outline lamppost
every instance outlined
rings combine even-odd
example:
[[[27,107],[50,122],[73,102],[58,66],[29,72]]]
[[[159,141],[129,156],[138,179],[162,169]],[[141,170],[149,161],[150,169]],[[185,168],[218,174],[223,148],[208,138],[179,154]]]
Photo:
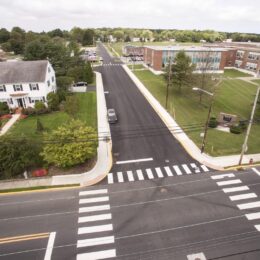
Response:
[[[168,101],[169,91],[169,87],[171,83],[172,66],[171,58],[169,58],[169,63],[168,68],[169,66],[168,75],[167,83],[166,94],[166,100],[165,105],[167,111],[168,108]]]

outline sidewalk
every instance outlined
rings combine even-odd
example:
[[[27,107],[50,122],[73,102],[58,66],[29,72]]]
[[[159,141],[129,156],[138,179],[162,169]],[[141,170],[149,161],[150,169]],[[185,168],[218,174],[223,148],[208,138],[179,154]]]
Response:
[[[190,155],[192,157],[196,160],[205,165],[211,168],[218,170],[224,170],[225,167],[229,167],[238,165],[240,155],[223,156],[219,157],[213,157],[206,154],[205,153],[201,154],[200,150],[195,144],[185,133],[176,122],[164,108],[153,96],[146,88],[143,84],[132,72],[126,65],[123,65],[123,68],[133,81],[141,92],[145,97],[154,109],[171,132],[174,137],[179,141],[184,148]],[[251,158],[256,162],[260,162],[260,154],[254,154],[252,155],[244,155],[242,163],[244,164],[248,164]],[[179,129],[181,131],[175,131]],[[174,130],[169,129],[174,129]]]
[[[20,116],[20,114],[15,114],[13,115],[12,116],[12,117],[3,127],[0,132],[0,136],[4,135],[15,123],[19,118]]]

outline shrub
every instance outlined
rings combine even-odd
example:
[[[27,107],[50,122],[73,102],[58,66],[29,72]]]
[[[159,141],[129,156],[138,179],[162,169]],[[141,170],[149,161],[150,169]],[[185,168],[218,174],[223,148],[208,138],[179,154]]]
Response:
[[[45,102],[40,101],[38,102],[36,102],[35,105],[35,110],[36,114],[44,114],[49,112],[44,103]]]
[[[211,117],[209,121],[209,122],[208,126],[212,128],[216,128],[218,124],[216,117]]]
[[[240,126],[238,125],[232,125],[230,128],[230,132],[235,134],[239,134],[242,133],[242,130]]]
[[[35,109],[31,107],[26,107],[28,108],[23,108],[22,110],[22,114],[27,115],[34,115],[36,113]]]
[[[5,103],[0,102],[0,116],[7,114],[9,114],[9,108],[7,104]]]
[[[57,111],[59,108],[59,98],[58,94],[54,93],[53,94],[52,92],[47,95],[47,100],[48,108],[53,111]]]
[[[243,120],[239,121],[239,125],[243,131],[247,129],[247,121],[244,120],[242,121]]]
[[[79,111],[79,101],[77,97],[78,96],[73,95],[72,96],[68,96],[66,97],[65,106],[65,112],[72,117],[75,117],[77,112]]]

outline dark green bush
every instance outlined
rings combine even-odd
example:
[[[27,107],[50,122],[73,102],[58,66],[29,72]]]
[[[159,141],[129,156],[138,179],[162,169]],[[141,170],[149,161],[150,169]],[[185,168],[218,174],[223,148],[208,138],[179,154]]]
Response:
[[[35,105],[35,111],[37,115],[42,114],[48,113],[49,111],[47,107],[45,106],[44,102],[40,101],[38,102],[36,102]]]
[[[9,108],[7,104],[5,103],[0,102],[0,116],[7,114],[9,114]]]
[[[242,128],[238,125],[232,125],[230,128],[230,132],[235,134],[239,134],[242,133]]]
[[[243,120],[239,121],[239,125],[243,131],[247,129],[247,121],[241,121]]]
[[[27,115],[32,115],[36,114],[36,113],[35,109],[31,107],[26,107],[28,108],[23,108],[22,110],[22,114]]]
[[[218,124],[216,117],[211,117],[209,121],[209,122],[208,126],[212,128],[216,128]]]

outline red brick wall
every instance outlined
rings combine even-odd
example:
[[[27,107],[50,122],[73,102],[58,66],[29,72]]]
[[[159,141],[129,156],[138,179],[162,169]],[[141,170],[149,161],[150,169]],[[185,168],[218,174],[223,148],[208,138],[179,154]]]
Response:
[[[150,65],[153,69],[158,71],[162,70],[162,51],[150,49],[150,48],[145,47],[144,54],[144,61],[145,63]]]
[[[235,65],[236,55],[237,50],[233,49],[235,50],[231,50],[223,51],[221,56],[220,69],[223,70],[225,66],[226,67],[233,67]]]

